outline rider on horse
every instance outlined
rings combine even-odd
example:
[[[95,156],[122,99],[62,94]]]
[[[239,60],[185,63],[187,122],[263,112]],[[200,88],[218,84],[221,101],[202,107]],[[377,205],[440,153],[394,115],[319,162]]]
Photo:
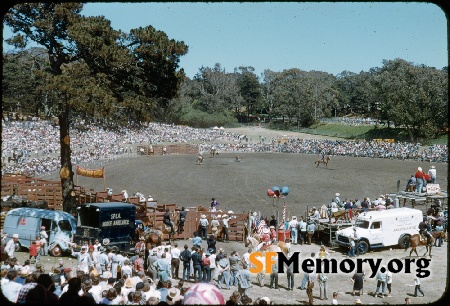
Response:
[[[325,160],[325,156],[326,154],[325,149],[322,149],[320,155],[321,153],[321,160],[324,164]]]
[[[171,233],[175,232],[174,229],[173,224],[170,217],[170,209],[168,208],[166,208],[166,212],[163,217],[164,219],[163,218],[163,223],[167,225],[168,227],[169,225],[171,229]]]
[[[429,224],[427,223],[427,219],[428,218],[424,217],[422,222],[419,223],[419,233],[421,236],[425,236],[427,240],[427,244],[430,244],[430,241],[431,235],[429,231]]]

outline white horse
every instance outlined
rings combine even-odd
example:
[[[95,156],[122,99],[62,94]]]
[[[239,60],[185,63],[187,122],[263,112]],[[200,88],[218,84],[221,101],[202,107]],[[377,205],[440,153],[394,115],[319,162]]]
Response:
[[[251,245],[252,247],[252,252],[258,252],[262,249],[262,252],[280,252],[283,250],[277,245],[270,245],[266,247],[268,248],[263,248],[266,244],[265,242],[260,242],[256,239],[250,236],[249,236],[247,237],[246,238],[246,244],[244,245],[248,246]]]

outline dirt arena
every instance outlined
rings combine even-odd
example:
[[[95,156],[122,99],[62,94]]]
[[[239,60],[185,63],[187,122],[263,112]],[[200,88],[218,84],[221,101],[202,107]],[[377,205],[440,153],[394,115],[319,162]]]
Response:
[[[206,155],[202,165],[196,165],[196,155],[146,156],[124,160],[105,165],[106,185],[118,193],[125,188],[130,195],[138,191],[147,195],[151,195],[161,203],[175,203],[179,206],[191,207],[199,205],[208,206],[213,196],[220,202],[220,209],[237,212],[260,211],[264,215],[281,214],[284,201],[287,207],[287,216],[304,215],[308,208],[329,203],[336,192],[340,192],[342,200],[368,197],[373,200],[383,194],[397,192],[397,183],[400,179],[400,190],[404,189],[408,178],[421,166],[426,171],[430,168],[428,163],[365,158],[354,158],[333,156],[326,170],[322,165],[317,169],[314,163],[318,156],[302,154],[254,153],[240,154],[241,162],[235,162],[235,154],[225,153],[213,158]],[[409,296],[414,304],[435,302],[443,296],[448,279],[447,256],[447,243],[442,247],[433,249],[433,257],[429,268],[431,275],[427,278],[422,279],[422,288],[425,293],[424,298],[414,297],[414,265],[411,273],[400,273],[393,276],[392,297],[382,299],[374,297],[368,293],[376,291],[376,279],[366,278],[364,294],[360,297],[351,296],[352,283],[350,279],[352,274],[331,274],[328,283],[328,300],[319,301],[319,287],[317,282],[314,290],[315,304],[331,304],[333,290],[339,293],[338,304],[354,304],[355,298],[360,298],[364,304],[404,304],[405,297]],[[253,277],[254,284],[250,291],[250,297],[267,296],[277,304],[307,304],[306,290],[286,291],[287,284],[286,275],[279,274],[280,290],[268,289],[269,277],[266,277],[266,286],[263,291],[256,283],[256,277]],[[385,249],[367,253],[363,258],[382,258],[383,262],[393,258],[404,260],[409,253],[395,247],[393,250]],[[236,130],[237,133],[247,134],[254,142],[261,134],[268,140],[282,133],[251,128]],[[284,199],[275,200],[267,196],[267,190],[275,186],[289,186],[290,194]],[[443,190],[447,190],[448,164],[436,164],[438,182]],[[103,190],[103,180],[79,177],[79,185],[99,190]],[[292,250],[301,252],[300,257],[305,259],[319,250],[319,245],[305,246],[295,245]],[[236,248],[241,256],[247,250],[242,243],[218,243],[218,247],[223,247],[229,252]],[[344,251],[337,248],[330,256],[339,260],[345,259]],[[303,273],[295,276],[295,289],[301,285]],[[286,134],[290,136],[314,138],[320,137],[291,133]],[[179,246],[186,244],[191,245],[190,241],[178,241]],[[232,291],[223,290],[225,297],[229,297]],[[50,267],[54,259],[50,257],[47,265]],[[425,253],[423,247],[419,253]],[[366,271],[370,271],[369,267],[365,266]]]

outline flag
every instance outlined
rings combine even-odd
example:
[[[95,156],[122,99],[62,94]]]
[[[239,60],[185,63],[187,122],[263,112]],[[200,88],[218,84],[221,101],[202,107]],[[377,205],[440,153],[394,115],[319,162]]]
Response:
[[[266,223],[264,219],[258,219],[256,223],[257,228],[257,232],[260,236],[261,235],[263,234],[263,230],[266,226]]]

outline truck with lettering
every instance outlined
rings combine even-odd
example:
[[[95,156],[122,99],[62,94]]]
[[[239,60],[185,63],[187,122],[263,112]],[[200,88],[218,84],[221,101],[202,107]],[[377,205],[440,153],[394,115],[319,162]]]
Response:
[[[128,252],[134,246],[132,241],[136,241],[135,232],[135,226],[136,208],[133,204],[118,202],[106,202],[104,203],[90,203],[77,207],[78,214],[76,232],[74,236],[74,242],[79,245],[88,244],[93,244],[97,239],[101,245],[120,251]]]
[[[378,211],[372,211],[361,213],[357,218],[354,225],[340,230],[336,232],[336,244],[348,248],[350,244],[351,235],[356,235],[356,247],[357,251],[360,255],[365,254],[370,248],[379,248],[399,245],[402,249],[408,246],[410,237],[415,234],[419,234],[418,229],[419,224],[423,219],[423,214],[421,210],[404,207],[401,208],[397,208]]]

